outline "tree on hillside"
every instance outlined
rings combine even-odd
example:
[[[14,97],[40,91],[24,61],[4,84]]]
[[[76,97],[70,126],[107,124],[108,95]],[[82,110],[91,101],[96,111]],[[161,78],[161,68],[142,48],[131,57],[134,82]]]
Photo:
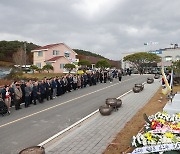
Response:
[[[21,41],[22,42],[18,41],[0,41],[0,51],[1,55],[0,56],[0,60],[7,61],[12,61],[13,59],[13,54],[18,51],[19,48],[23,48],[25,43],[26,43],[26,47],[27,55],[28,55],[27,57],[31,58],[31,59],[28,60],[31,62],[32,62],[32,57],[32,53],[30,51],[38,47],[39,47],[39,46],[32,43],[29,43]]]
[[[78,63],[79,66],[86,67],[90,66],[92,64],[87,60],[80,60]]]
[[[79,49],[72,49],[79,55],[91,56],[95,57],[104,58],[106,58],[98,54],[90,52],[91,51],[87,51]]]
[[[50,70],[54,70],[53,66],[49,64],[45,64],[47,65],[44,65],[42,69],[48,71],[48,74]]]
[[[16,65],[21,65],[19,66],[25,65],[28,60],[28,59],[27,55],[23,49],[24,48],[19,48],[18,51],[13,54],[13,60]]]
[[[140,52],[136,53],[126,56],[123,61],[129,62],[130,64],[136,68],[139,72],[144,69],[144,68],[148,66],[149,67],[153,66],[153,64],[156,64],[161,61],[161,57],[157,55],[152,53],[143,52]]]
[[[97,69],[98,68],[105,69],[110,67],[111,66],[109,62],[107,60],[103,59],[101,60],[99,60],[96,64]]]
[[[36,65],[32,65],[31,64],[30,69],[33,70],[33,74],[35,70],[38,70],[38,67]]]
[[[69,73],[75,68],[76,68],[74,64],[65,64],[64,68],[68,70],[69,72]]]
[[[0,52],[0,60],[5,58],[5,57],[4,53]]]

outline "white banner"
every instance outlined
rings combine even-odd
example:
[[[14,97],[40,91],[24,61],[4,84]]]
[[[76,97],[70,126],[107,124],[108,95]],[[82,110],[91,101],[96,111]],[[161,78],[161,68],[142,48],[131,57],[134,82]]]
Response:
[[[159,133],[164,133],[169,132],[177,134],[180,134],[180,130],[176,130],[168,129],[155,129],[157,130],[152,130],[148,132],[156,134]]]
[[[160,152],[169,151],[176,150],[180,150],[180,142],[177,143],[167,144],[156,145],[152,146],[147,146],[139,148],[137,148],[130,154],[142,154],[147,153]]]

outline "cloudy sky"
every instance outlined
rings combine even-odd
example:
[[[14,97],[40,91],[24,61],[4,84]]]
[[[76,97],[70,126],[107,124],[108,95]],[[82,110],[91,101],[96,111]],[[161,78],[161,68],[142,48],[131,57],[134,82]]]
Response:
[[[102,55],[110,59],[119,60],[121,56],[121,53],[128,52],[141,51],[169,47],[170,43],[180,43],[180,13],[179,9],[180,5],[180,0],[0,0],[0,40],[16,40],[32,42],[39,45],[47,45],[47,44],[64,42],[72,48],[82,49],[94,52]],[[144,46],[144,42],[158,42],[158,44],[152,44],[148,46]]]

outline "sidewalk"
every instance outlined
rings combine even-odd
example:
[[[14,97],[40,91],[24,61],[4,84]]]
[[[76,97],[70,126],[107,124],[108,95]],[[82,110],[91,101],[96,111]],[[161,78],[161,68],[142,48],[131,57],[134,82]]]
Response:
[[[116,112],[111,112],[113,113],[109,116],[101,116],[99,112],[92,118],[83,124],[79,127],[72,131],[61,139],[52,144],[48,147],[46,147],[46,153],[49,154],[102,154],[106,148],[112,141],[121,130],[128,121],[135,115],[137,111],[141,108],[147,103],[160,87],[160,83],[159,80],[154,80],[156,81],[152,84],[145,84],[144,90],[142,92],[138,93],[134,93],[132,92],[128,94],[121,98],[123,104],[121,108]]]

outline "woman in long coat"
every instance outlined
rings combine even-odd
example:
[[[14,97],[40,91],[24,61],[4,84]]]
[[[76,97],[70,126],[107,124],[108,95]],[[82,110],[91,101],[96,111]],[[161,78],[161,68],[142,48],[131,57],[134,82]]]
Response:
[[[77,77],[77,84],[78,90],[81,86],[81,76],[79,74]]]

